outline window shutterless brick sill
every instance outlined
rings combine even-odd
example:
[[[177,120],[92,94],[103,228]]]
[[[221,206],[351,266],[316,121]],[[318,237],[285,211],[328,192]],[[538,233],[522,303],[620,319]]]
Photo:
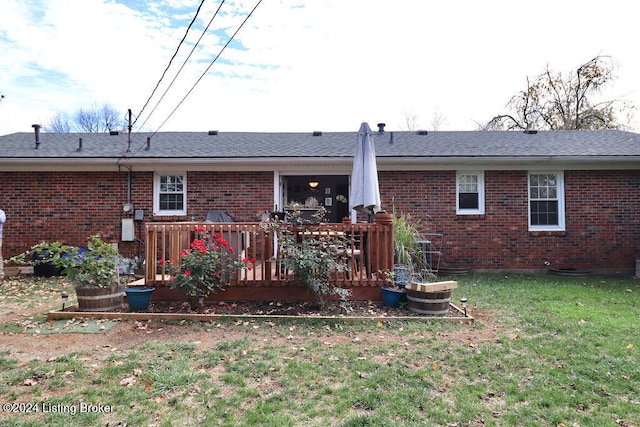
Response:
[[[554,236],[563,237],[567,235],[566,229],[565,231],[553,231],[549,230],[551,231],[529,231],[528,233],[530,237],[534,237],[545,236],[543,237]]]
[[[485,219],[485,214],[457,214],[456,216],[456,220],[481,220]]]

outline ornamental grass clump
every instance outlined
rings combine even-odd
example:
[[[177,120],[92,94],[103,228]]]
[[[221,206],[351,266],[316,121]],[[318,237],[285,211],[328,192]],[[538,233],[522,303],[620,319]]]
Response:
[[[205,297],[222,289],[233,280],[238,278],[239,273],[245,269],[252,269],[256,259],[245,258],[241,260],[226,240],[218,233],[207,232],[204,227],[196,227],[194,231],[196,235],[189,247],[181,252],[179,260],[171,260],[169,268],[171,276],[171,288],[179,290],[189,298]],[[168,260],[160,260],[163,265]]]

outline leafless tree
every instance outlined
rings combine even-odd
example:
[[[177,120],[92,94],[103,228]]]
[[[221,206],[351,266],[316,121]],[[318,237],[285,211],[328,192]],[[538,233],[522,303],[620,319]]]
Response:
[[[411,111],[412,112],[406,112],[405,110],[405,118],[406,126],[407,130],[412,131],[416,129],[417,125],[418,116],[415,112]]]
[[[447,119],[439,108],[438,106],[434,111],[433,116],[431,120],[431,129],[435,131],[438,131],[441,126],[447,123]]]
[[[439,130],[440,126],[447,122],[446,118],[437,106],[434,111],[433,116],[430,123],[430,129],[435,131]],[[408,112],[405,111],[405,121],[407,130],[412,131],[419,129],[418,116],[414,111]]]
[[[57,112],[51,119],[48,123],[43,126],[43,130],[46,132],[55,133],[67,133],[71,132],[72,127],[67,115],[63,112]]]
[[[101,108],[79,109],[74,116],[74,120],[77,125],[82,131],[90,133],[96,133],[107,132],[111,130],[117,130],[123,127],[122,120],[119,113],[118,113],[108,104],[104,104]]]
[[[548,65],[544,72],[532,80],[527,78],[527,88],[513,96],[506,106],[509,112],[495,116],[489,122],[480,126],[481,130],[507,130],[530,129],[550,130],[615,129],[625,128],[625,124],[618,119],[624,115],[628,124],[636,107],[631,102],[619,99],[594,102],[592,97],[603,89],[606,84],[615,79],[615,65],[609,56],[596,56],[566,76],[551,70]]]
[[[117,130],[124,129],[126,125],[124,121],[124,117],[109,104],[105,104],[101,107],[81,108],[75,112],[71,120],[68,117],[64,112],[59,112],[55,114],[49,123],[45,124],[44,131],[57,133],[78,132],[97,133],[108,132],[112,130]]]

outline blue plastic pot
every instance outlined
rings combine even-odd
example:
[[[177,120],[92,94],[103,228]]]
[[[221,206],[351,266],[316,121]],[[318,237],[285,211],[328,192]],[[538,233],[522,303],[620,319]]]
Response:
[[[154,292],[155,288],[151,287],[132,287],[125,290],[127,298],[127,301],[132,312],[133,311],[138,311],[147,310],[150,304],[153,292]]]
[[[399,308],[401,304],[407,301],[405,289],[396,289],[384,286],[382,287],[383,297],[383,304],[388,307],[395,308]]]

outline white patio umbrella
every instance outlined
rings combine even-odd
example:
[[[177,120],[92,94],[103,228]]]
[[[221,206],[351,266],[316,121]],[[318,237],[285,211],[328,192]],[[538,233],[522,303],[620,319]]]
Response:
[[[351,189],[350,208],[364,213],[371,214],[375,213],[381,210],[381,205],[375,149],[372,132],[368,124],[364,121],[360,127],[355,152],[351,180]]]

